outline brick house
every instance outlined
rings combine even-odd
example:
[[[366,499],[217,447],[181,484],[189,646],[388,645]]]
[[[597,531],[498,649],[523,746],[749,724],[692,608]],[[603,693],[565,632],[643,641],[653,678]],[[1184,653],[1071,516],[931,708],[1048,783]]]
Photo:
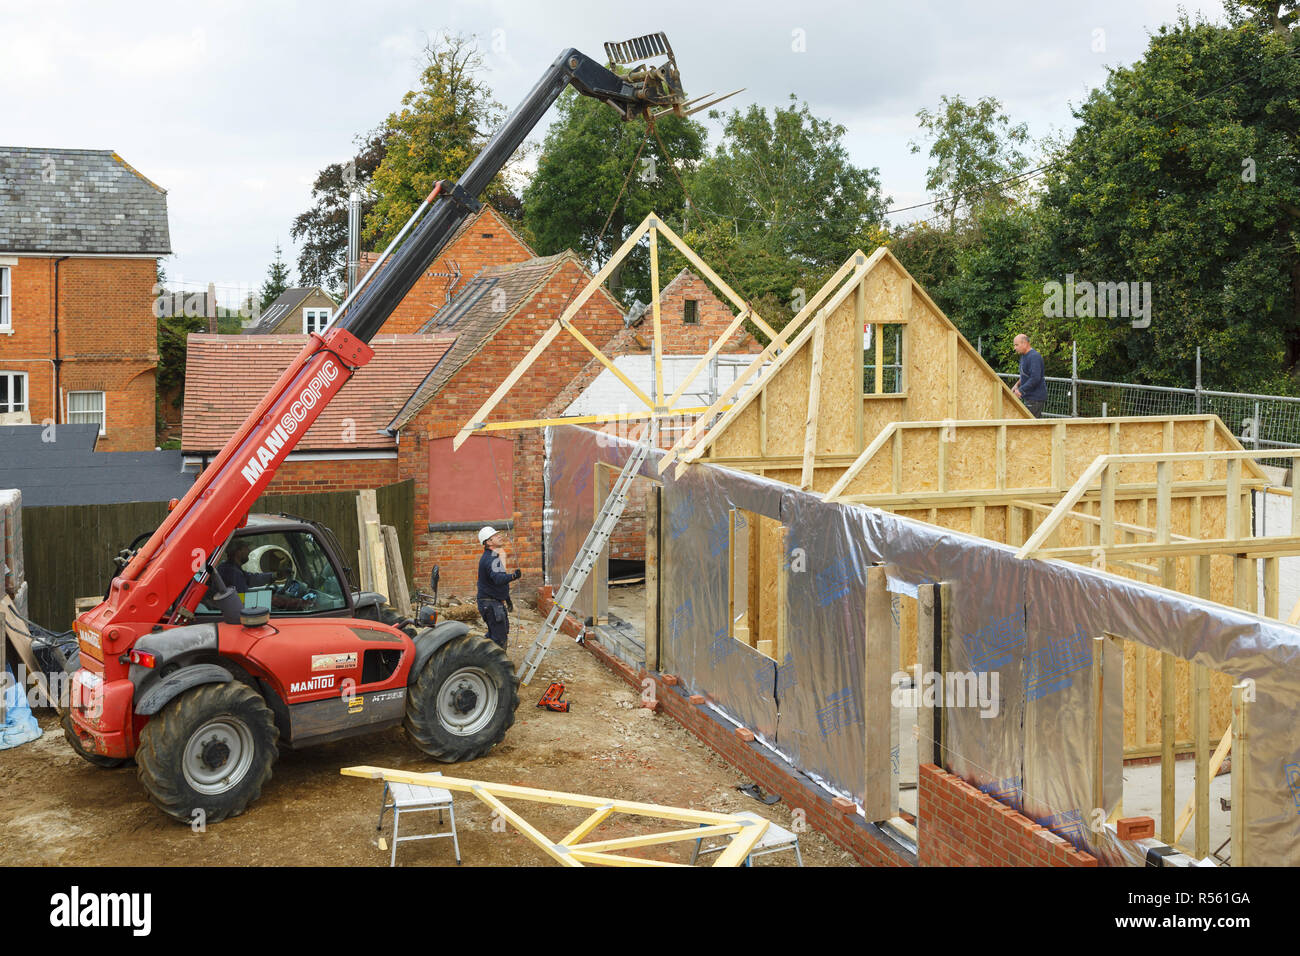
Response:
[[[281,493],[336,491],[381,487],[398,480],[397,442],[393,435],[383,430],[431,369],[435,368],[453,343],[451,337],[435,335],[380,335],[371,340],[376,356],[353,377],[312,426],[278,470],[267,491]],[[188,472],[198,474],[214,457],[304,346],[305,335],[269,335],[243,336],[192,334],[188,338],[182,447]],[[232,388],[232,375],[238,375],[238,388]]]
[[[289,288],[279,295],[256,320],[243,330],[243,334],[299,335],[320,331],[328,325],[338,304],[332,296],[320,286]]]
[[[660,321],[664,347],[665,388],[670,395],[732,322],[736,315],[705,281],[689,269],[683,269],[660,292]],[[639,406],[631,391],[594,357],[553,403],[545,417],[590,415],[628,410]],[[708,388],[725,389],[763,347],[742,325],[723,346],[713,370],[702,372],[689,387],[680,404],[687,407],[709,405],[715,397]],[[610,344],[606,353],[616,357],[615,364],[648,394],[652,394],[653,367],[652,352],[653,333],[651,312],[632,312],[627,331]],[[609,557],[616,562],[642,562],[645,555],[645,509],[650,483],[638,477],[630,487],[626,506],[610,541]],[[659,444],[667,449],[694,419],[689,415],[680,422],[661,427]],[[620,426],[608,425],[605,429],[616,432]]]
[[[100,451],[138,451],[155,449],[157,336],[153,306],[159,257],[171,254],[166,192],[139,173],[113,151],[0,147],[0,421],[98,423]]]
[[[542,548],[544,437],[540,428],[471,436],[457,453],[450,448],[455,434],[533,346],[590,278],[576,257],[570,252],[484,270],[464,285],[459,295],[424,324],[420,331],[456,335],[456,344],[388,426],[398,434],[399,478],[414,477],[416,485],[415,579],[422,580],[434,563],[441,565],[444,592],[472,597],[476,579],[477,529],[484,524],[510,528],[512,565],[523,569],[525,584],[542,580]],[[575,414],[582,396],[604,377],[618,380],[573,339],[562,335],[516,384],[494,412],[493,420],[531,420]],[[697,358],[735,317],[703,281],[685,269],[664,290],[660,306],[665,355]],[[628,314],[604,289],[590,299],[574,322],[580,331],[648,390],[652,333],[649,312]],[[613,556],[636,560],[644,558],[644,499],[634,494],[613,543]],[[723,349],[729,355],[762,351],[758,343],[742,329]]]
[[[477,274],[489,267],[519,263],[536,257],[536,253],[497,210],[485,204],[461,225],[382,327],[382,333],[399,334],[416,332],[436,313],[460,293]],[[363,276],[378,257],[379,252],[362,253],[360,271]]]
[[[471,436],[459,451],[452,453],[452,438],[558,317],[590,277],[575,255],[570,252],[485,269],[467,283],[460,295],[425,324],[422,331],[456,335],[455,345],[387,426],[398,436],[398,478],[415,478],[415,580],[424,580],[433,564],[441,565],[443,593],[473,597],[480,547],[475,534],[484,523],[511,531],[510,565],[524,570],[524,584],[538,584],[542,576],[543,467],[545,450],[542,430],[534,429]],[[515,420],[542,417],[561,391],[594,359],[576,340],[564,335],[547,350],[546,360],[529,369],[504,399],[493,418]],[[621,306],[603,289],[588,301],[573,323],[599,349],[621,334],[628,335]]]

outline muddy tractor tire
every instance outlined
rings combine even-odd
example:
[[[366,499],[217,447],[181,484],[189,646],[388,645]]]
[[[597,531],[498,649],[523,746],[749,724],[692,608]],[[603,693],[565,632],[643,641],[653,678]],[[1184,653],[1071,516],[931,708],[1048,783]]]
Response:
[[[280,738],[271,709],[252,687],[236,681],[198,685],[172,699],[143,729],[136,757],[138,779],[153,803],[170,816],[185,823],[213,823],[239,814],[257,797],[271,776]]]
[[[484,755],[503,738],[514,721],[519,698],[513,665],[504,650],[486,637],[465,634],[450,641],[433,654],[408,692],[404,727],[417,747],[439,761],[450,763],[472,760]]]

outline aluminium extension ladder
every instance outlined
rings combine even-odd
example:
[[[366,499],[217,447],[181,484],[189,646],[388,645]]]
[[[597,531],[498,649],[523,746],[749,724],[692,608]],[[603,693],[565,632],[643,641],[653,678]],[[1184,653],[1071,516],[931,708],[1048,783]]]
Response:
[[[626,505],[628,490],[657,439],[658,425],[657,420],[651,423],[644,439],[635,446],[595,519],[591,529],[564,578],[559,591],[555,594],[552,608],[516,673],[522,686],[529,683],[600,556],[603,552]]]

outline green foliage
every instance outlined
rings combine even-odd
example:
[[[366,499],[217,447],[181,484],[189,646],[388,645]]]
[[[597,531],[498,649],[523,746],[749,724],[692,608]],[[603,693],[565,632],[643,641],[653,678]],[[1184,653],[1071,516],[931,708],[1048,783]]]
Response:
[[[540,254],[548,255],[572,248],[587,262],[604,263],[650,211],[673,219],[685,203],[681,186],[673,171],[691,170],[703,154],[705,129],[694,121],[667,115],[654,121],[668,154],[641,121],[623,122],[616,111],[605,104],[568,89],[557,104],[559,116],[547,131],[536,173],[522,194],[524,221]],[[635,298],[649,302],[648,252],[639,248],[610,278],[610,288],[628,302]],[[601,234],[608,218],[609,227]]]
[[[1278,34],[1252,19],[1228,29],[1185,19],[1156,33],[1142,61],[1118,70],[1075,112],[1081,123],[1059,165],[1049,176],[1046,200],[1052,211],[1046,258],[1053,264],[1050,277],[1152,283],[1152,314],[1149,329],[1134,329],[1126,318],[1115,318],[1105,366],[1116,379],[1183,385],[1192,380],[1196,347],[1203,347],[1205,381],[1217,388],[1258,392],[1288,388],[1284,376],[1300,359],[1300,160],[1296,132],[1300,124],[1300,47],[1295,30]]]
[[[919,125],[929,140],[929,155],[933,163],[927,171],[926,188],[945,196],[933,206],[938,213],[948,216],[950,229],[956,225],[958,209],[963,205],[976,212],[991,204],[1002,205],[1023,191],[1017,183],[1005,181],[1024,172],[1028,166],[1028,159],[1018,148],[1029,141],[1026,124],[1012,126],[999,101],[992,97],[983,97],[970,105],[959,95],[943,97],[937,111],[922,109],[917,114]],[[913,153],[920,152],[921,145],[913,141],[910,145]]]
[[[275,246],[275,257],[268,269],[267,277],[260,290],[260,308],[263,312],[290,286],[292,280],[288,267],[284,262],[281,248],[278,241]]]
[[[321,286],[337,296],[346,287],[347,227],[347,204],[354,189],[361,194],[362,223],[374,208],[375,199],[370,183],[387,150],[381,130],[357,138],[358,152],[346,162],[329,164],[319,173],[312,187],[313,206],[295,218],[291,231],[292,238],[303,241],[297,264],[300,281],[306,286]]]
[[[703,217],[730,225],[743,246],[788,259],[802,272],[838,267],[854,248],[876,241],[888,201],[880,192],[877,168],[859,168],[852,163],[842,142],[846,128],[812,114],[806,104],[798,105],[792,94],[790,106],[769,111],[754,104],[746,112],[733,111],[726,116],[721,142],[691,179],[691,191]]]
[[[403,96],[402,109],[389,115],[378,135],[386,147],[370,182],[376,197],[365,219],[364,234],[376,248],[386,246],[424,200],[438,180],[457,180],[505,117],[504,106],[494,101],[488,85],[477,77],[484,61],[474,41],[460,36],[445,35],[429,44],[418,88]],[[485,198],[493,203],[510,195],[503,170],[486,189]]]

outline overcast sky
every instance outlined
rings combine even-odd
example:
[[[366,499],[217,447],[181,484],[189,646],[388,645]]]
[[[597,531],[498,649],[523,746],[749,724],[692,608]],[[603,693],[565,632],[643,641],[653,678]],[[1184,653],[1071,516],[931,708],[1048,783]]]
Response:
[[[926,156],[910,153],[918,109],[936,106],[942,94],[998,97],[1014,122],[1026,122],[1034,138],[1074,128],[1070,108],[1105,80],[1106,68],[1140,58],[1152,33],[1180,12],[1223,22],[1222,3],[1166,0],[903,2],[708,3],[673,0],[625,5],[527,0],[371,0],[367,2],[77,2],[0,0],[0,90],[5,93],[0,145],[112,149],[167,191],[174,255],[165,262],[169,278],[194,286],[211,281],[228,288],[224,299],[263,280],[277,240],[292,266],[298,253],[289,235],[293,217],[310,206],[310,184],[322,166],[351,156],[355,134],[378,126],[415,82],[427,37],[446,31],[478,36],[486,53],[487,79],[499,101],[512,108],[561,50],[571,45],[599,57],[602,43],[663,29],[673,45],[690,95],[747,87],[731,104],[784,105],[790,92],[848,129],[846,144],[856,164],[879,168],[884,192],[900,207],[925,200]],[[553,114],[534,133],[539,139]]]

